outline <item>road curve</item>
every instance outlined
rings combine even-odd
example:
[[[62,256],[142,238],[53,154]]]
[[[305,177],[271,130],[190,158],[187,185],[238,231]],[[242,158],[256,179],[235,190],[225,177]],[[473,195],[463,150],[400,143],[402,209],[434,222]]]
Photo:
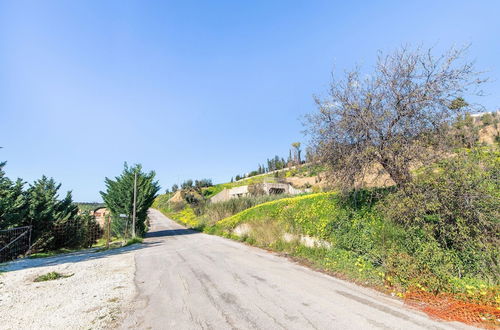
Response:
[[[425,314],[407,307],[400,301],[380,293],[309,269],[277,255],[227,239],[195,232],[184,228],[155,210],[149,210],[151,228],[143,248],[137,251],[135,256],[136,268],[135,281],[138,293],[127,317],[121,327],[125,329],[423,329],[468,329],[465,325],[429,319]]]

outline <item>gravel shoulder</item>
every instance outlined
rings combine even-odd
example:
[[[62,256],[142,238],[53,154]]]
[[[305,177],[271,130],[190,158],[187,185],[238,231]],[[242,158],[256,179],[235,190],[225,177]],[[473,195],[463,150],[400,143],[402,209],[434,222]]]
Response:
[[[134,251],[142,246],[137,244],[128,247],[102,252],[91,250],[40,259],[24,259],[9,263],[0,267],[0,299],[0,328],[5,329],[100,329],[115,328],[123,317],[123,312],[137,293],[134,283],[135,264],[134,259]],[[41,282],[33,282],[36,277],[53,271],[72,276],[51,281]]]

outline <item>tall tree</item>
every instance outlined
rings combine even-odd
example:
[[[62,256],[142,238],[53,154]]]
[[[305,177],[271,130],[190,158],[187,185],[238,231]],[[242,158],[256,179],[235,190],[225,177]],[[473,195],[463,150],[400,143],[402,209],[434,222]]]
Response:
[[[473,106],[459,100],[467,94],[480,94],[479,85],[485,82],[480,73],[474,70],[473,63],[463,59],[467,48],[451,49],[442,55],[434,56],[432,50],[412,49],[402,47],[391,54],[379,56],[374,71],[370,73],[361,73],[359,68],[347,73],[343,80],[332,80],[328,97],[324,99],[315,98],[319,110],[307,117],[306,124],[313,143],[317,148],[320,159],[330,167],[331,171],[340,182],[347,186],[352,186],[377,164],[387,173],[397,185],[402,186],[412,180],[410,169],[413,164],[425,164],[431,162],[441,153],[450,149],[452,145],[448,140],[451,123],[466,110],[474,110]]]
[[[184,189],[188,189],[193,188],[193,184],[194,184],[192,179],[189,179],[185,181],[181,184],[181,188]]]
[[[14,182],[7,177],[3,169],[7,162],[0,162],[0,229],[4,229],[19,226],[25,220],[26,210],[26,195],[24,191],[24,183],[20,178]]]
[[[295,150],[295,161],[297,165],[300,165],[301,163],[301,151],[300,146],[301,148],[301,143],[299,142],[295,142],[291,144],[292,146]]]
[[[82,216],[78,215],[78,207],[73,203],[71,192],[68,192],[64,198],[59,199],[59,191],[61,184],[56,183],[54,179],[44,176],[25,189],[25,183],[20,179],[13,181],[6,177],[3,168],[6,162],[1,162],[0,167],[0,229],[5,229],[24,226],[31,226],[31,251],[52,250],[67,247],[72,248],[87,247],[93,244],[101,233],[94,217],[87,214]]]
[[[34,182],[27,190],[27,214],[26,219],[21,225],[32,225],[32,239],[34,250],[49,250],[61,247],[64,243],[59,244],[55,240],[55,225],[62,227],[70,221],[78,221],[77,217],[78,207],[73,203],[72,199],[71,192],[67,192],[66,196],[60,200],[59,197],[59,191],[61,184],[56,183],[54,179],[45,176]]]
[[[157,195],[160,188],[158,181],[155,181],[155,172],[153,171],[146,173],[142,171],[142,166],[139,164],[129,167],[125,162],[122,174],[114,179],[105,178],[106,192],[99,192],[111,213],[115,230],[122,236],[128,236],[131,231],[131,219],[133,211],[133,201],[134,175],[137,174],[137,189],[136,212],[136,233],[143,235],[146,228],[145,222],[147,217],[147,213]],[[120,214],[126,214],[126,218],[120,217]]]

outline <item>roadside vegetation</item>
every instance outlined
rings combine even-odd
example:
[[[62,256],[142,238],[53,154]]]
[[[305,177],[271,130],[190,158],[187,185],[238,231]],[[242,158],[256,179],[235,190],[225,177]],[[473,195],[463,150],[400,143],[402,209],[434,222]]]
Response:
[[[210,226],[221,220],[251,207],[267,202],[288,197],[284,194],[275,194],[267,195],[260,191],[253,191],[256,184],[265,183],[282,183],[295,178],[305,178],[318,177],[324,167],[320,164],[314,162],[308,163],[293,163],[293,159],[298,159],[299,152],[296,152],[297,158],[292,158],[291,167],[283,167],[286,163],[281,164],[279,157],[268,162],[274,167],[277,161],[283,166],[270,172],[268,166],[263,169],[264,174],[252,176],[247,178],[220,184],[212,184],[212,179],[193,180],[189,179],[179,185],[173,184],[172,191],[167,190],[165,194],[159,195],[155,200],[152,206],[165,212],[172,218],[186,225],[200,229],[205,226]],[[243,186],[249,186],[250,195],[243,197],[215,203],[210,202],[210,198],[225,189],[229,189]],[[306,184],[298,188],[312,188],[318,192],[322,189]]]
[[[98,203],[73,203],[71,192],[60,198],[59,191],[61,185],[51,178],[43,177],[29,185],[21,179],[14,181],[8,178],[3,170],[6,165],[3,161],[0,165],[0,247],[2,251],[0,261],[7,261],[28,254],[33,258],[47,257],[63,253],[68,253],[94,246],[104,248],[134,244],[143,240],[139,237],[132,237],[131,232],[133,198],[133,183],[134,173],[138,174],[137,186],[136,211],[136,231],[138,236],[142,236],[146,230],[147,211],[153,202],[159,189],[159,185],[154,179],[154,172],[143,173],[139,164],[129,168],[125,165],[124,173],[115,180],[106,179],[107,191],[102,193],[106,204]],[[105,206],[111,210],[111,231],[107,233],[107,228],[102,228],[96,221],[92,212],[95,208]],[[119,215],[126,214],[125,218]]]
[[[206,217],[196,215],[189,207],[176,211],[158,199],[154,206],[175,220],[198,230],[231,238],[264,248],[282,252],[304,260],[319,268],[366,285],[374,286],[401,296],[416,289],[436,294],[446,292],[466,301],[478,301],[496,307],[500,302],[499,288],[500,268],[498,262],[500,258],[498,201],[500,197],[500,181],[496,179],[500,172],[500,152],[488,148],[461,151],[456,157],[446,159],[418,171],[414,183],[403,190],[398,190],[393,187],[361,190],[345,195],[338,192],[328,192],[264,201],[218,221],[207,221]]]
[[[225,219],[205,231],[233,236],[234,229],[246,223],[252,229],[239,238],[250,241],[260,246],[278,249],[300,256],[308,256],[329,270],[346,274],[351,278],[386,286],[400,292],[417,288],[424,288],[435,293],[444,291],[461,293],[476,298],[481,297],[495,301],[500,277],[499,223],[499,212],[498,205],[500,186],[498,179],[500,165],[498,151],[475,151],[464,153],[425,169],[418,174],[414,184],[403,191],[397,191],[393,188],[362,190],[347,196],[337,193],[323,193],[285,199],[260,205]],[[317,246],[310,248],[297,244],[303,236],[317,238]],[[262,235],[258,230],[277,223],[274,235]],[[285,234],[291,234],[291,241],[287,243]]]
[[[344,79],[333,81],[327,97],[315,99],[319,109],[307,117],[306,124],[313,150],[310,154],[307,172],[313,176],[325,176],[332,191],[295,197],[279,196],[276,201],[255,197],[221,203],[198,205],[168,201],[169,196],[159,196],[154,205],[168,216],[190,227],[284,253],[325,271],[405,297],[439,297],[449,295],[440,302],[446,304],[456,301],[471,303],[465,310],[477,314],[474,319],[498,325],[500,314],[500,142],[498,111],[474,117],[469,114],[482,109],[466,101],[466,95],[481,95],[480,87],[486,80],[464,57],[466,49],[452,49],[436,57],[432,51],[403,47],[388,55],[380,55],[374,70],[368,74],[357,69],[347,73]],[[272,173],[259,175],[211,188],[216,192],[236,184],[248,184],[251,180],[308,175],[299,166]],[[367,186],[366,176],[386,177],[383,184]]]
[[[123,172],[113,180],[109,178],[105,178],[106,191],[100,192],[107,208],[112,212],[110,217],[112,234],[121,238],[125,241],[143,236],[147,229],[146,223],[148,210],[154,201],[160,188],[158,181],[155,181],[155,172],[153,171],[146,173],[142,171],[142,166],[138,164],[130,167],[125,162]],[[137,192],[134,201],[134,190]],[[135,228],[134,225],[134,214],[135,216]]]
[[[169,215],[173,219],[193,228],[201,229],[206,226],[212,226],[218,221],[231,216],[252,207],[263,203],[288,197],[288,195],[271,195],[251,196],[239,198],[217,203],[210,203],[204,200],[193,203],[183,200],[184,201],[173,202],[169,200],[170,196],[167,194],[158,196],[153,205],[153,207],[160,210]]]
[[[15,232],[14,228],[31,226],[31,251],[35,253],[63,249],[75,249],[88,247],[95,243],[102,233],[94,218],[86,212],[79,212],[78,207],[73,202],[71,192],[60,198],[59,191],[61,185],[51,178],[43,177],[30,184],[18,179],[14,181],[8,178],[3,170],[6,164],[4,161],[0,166],[0,229],[3,233],[0,237],[0,246],[6,246],[14,237],[9,234]],[[14,249],[11,253],[4,251],[4,259],[14,258],[27,251]]]
[[[129,246],[134,244],[141,243],[143,242],[143,238],[141,237],[134,237],[130,239],[129,239],[124,246]]]

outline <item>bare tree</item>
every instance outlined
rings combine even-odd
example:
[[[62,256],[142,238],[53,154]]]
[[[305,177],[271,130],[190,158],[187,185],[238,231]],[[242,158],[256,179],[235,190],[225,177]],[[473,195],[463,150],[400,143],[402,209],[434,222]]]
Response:
[[[363,75],[359,68],[347,73],[344,79],[332,81],[327,99],[315,98],[319,111],[306,117],[306,131],[310,136],[321,160],[328,165],[338,181],[346,187],[351,187],[378,164],[399,187],[412,180],[410,169],[412,165],[428,163],[441,152],[448,150],[451,146],[447,138],[451,124],[459,114],[474,110],[476,106],[463,102],[463,97],[470,94],[480,95],[479,85],[486,81],[480,72],[475,71],[473,62],[464,61],[464,55],[468,47],[451,49],[439,56],[434,56],[432,49],[425,50],[402,47],[389,55],[380,54],[373,72],[368,75]]]

